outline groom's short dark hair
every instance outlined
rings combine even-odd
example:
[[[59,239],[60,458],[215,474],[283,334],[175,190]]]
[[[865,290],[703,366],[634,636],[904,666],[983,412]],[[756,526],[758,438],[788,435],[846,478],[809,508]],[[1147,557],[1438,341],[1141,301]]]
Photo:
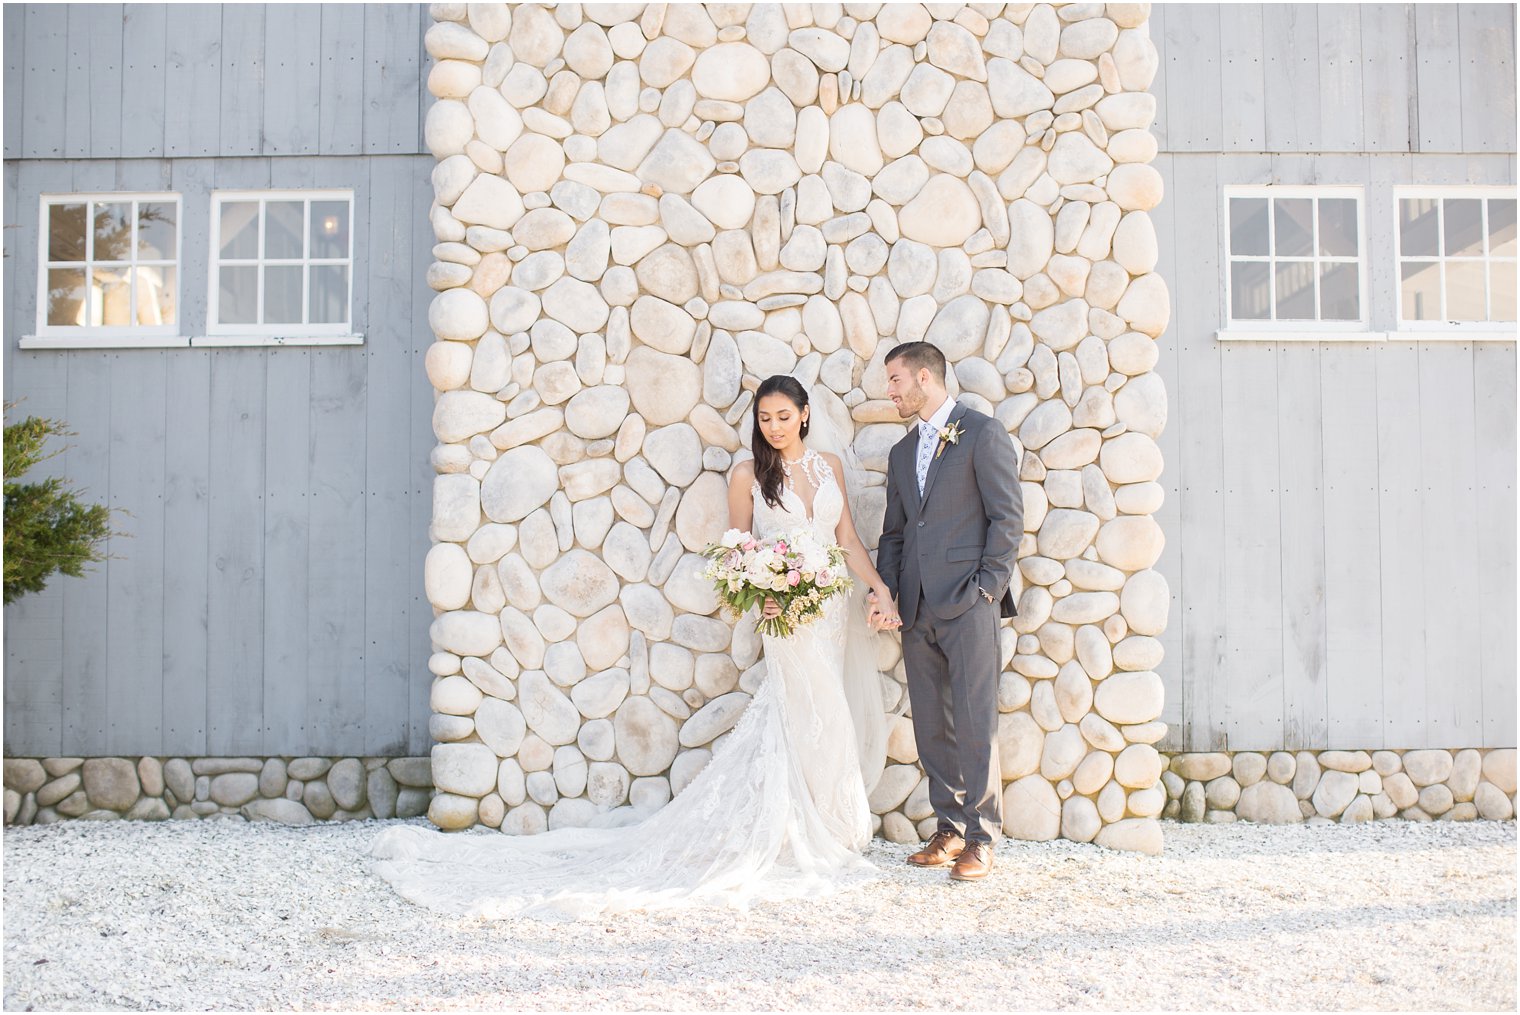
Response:
[[[938,379],[941,384],[945,383],[947,366],[946,359],[941,350],[933,344],[925,341],[914,341],[900,344],[893,348],[884,359],[885,364],[900,359],[916,374],[921,369],[927,369]]]

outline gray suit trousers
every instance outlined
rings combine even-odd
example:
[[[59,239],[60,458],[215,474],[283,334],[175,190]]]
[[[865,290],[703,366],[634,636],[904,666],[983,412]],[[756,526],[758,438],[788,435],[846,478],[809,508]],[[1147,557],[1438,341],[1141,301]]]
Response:
[[[965,613],[951,621],[938,618],[931,610],[920,610],[914,624],[901,632],[915,737],[921,762],[929,778],[929,796],[941,831],[952,831],[967,840],[996,845],[1002,838],[1001,772],[997,749],[1000,606],[980,599]]]

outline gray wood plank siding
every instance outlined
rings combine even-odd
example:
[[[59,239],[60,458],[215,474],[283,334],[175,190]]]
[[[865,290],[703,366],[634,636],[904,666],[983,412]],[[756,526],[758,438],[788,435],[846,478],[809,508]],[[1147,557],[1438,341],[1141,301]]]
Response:
[[[424,373],[432,159],[423,146],[426,8],[423,4],[5,6],[5,395],[27,412],[64,418],[78,434],[36,474],[69,476],[89,499],[124,509],[106,561],[80,579],[61,577],[6,610],[4,703],[7,754],[426,754],[431,610],[421,582],[431,516],[433,392]],[[1397,282],[1392,245],[1393,187],[1402,184],[1516,183],[1513,5],[1156,5],[1150,28],[1160,52],[1155,129],[1168,199],[1153,213],[1174,308],[1157,367],[1169,388],[1162,570],[1174,603],[1165,643],[1167,750],[1515,745],[1515,347],[1514,343],[1330,342],[1227,343],[1214,338],[1223,317],[1222,186],[1279,182],[1363,185],[1371,327],[1391,331]],[[209,194],[219,187],[351,187],[355,193],[355,322],[363,347],[18,350],[35,319],[39,193],[163,188],[183,195],[180,315],[193,335],[206,321]]]
[[[135,4],[6,4],[5,159],[320,154],[425,154],[421,130],[426,101],[423,36],[428,20],[424,4]]]
[[[1515,60],[1515,8],[1513,4],[1160,4],[1152,6],[1151,35],[1161,53],[1161,70],[1151,88],[1159,99],[1158,136],[1163,151],[1198,152],[1245,150],[1288,153],[1307,152],[1514,153],[1516,149]]]
[[[64,418],[76,432],[66,453],[38,468],[37,476],[67,475],[87,499],[123,509],[107,559],[78,578],[57,575],[46,590],[6,608],[6,748],[14,754],[425,754],[430,608],[419,592],[431,505],[432,390],[420,366],[429,338],[423,326],[431,291],[419,283],[432,254],[428,187],[431,156],[390,157],[23,161],[6,165],[8,207],[18,207],[17,228],[5,231],[8,340],[5,398],[24,398],[20,411]],[[183,312],[188,334],[200,334],[204,320],[206,211],[213,187],[351,187],[355,193],[355,329],[366,337],[363,346],[72,350],[15,350],[15,336],[33,330],[38,193],[66,189],[154,189],[130,169],[165,166],[184,203]]]
[[[5,610],[5,737],[9,755],[426,754],[431,612],[420,590],[431,504],[432,391],[421,365],[426,348],[432,157],[420,146],[424,11],[416,5],[138,5],[5,7],[5,397],[25,412],[65,419],[77,435],[35,474],[67,476],[87,499],[120,509],[106,559],[78,578],[63,576]],[[354,330],[366,337],[363,346],[58,350],[21,350],[15,340],[35,329],[39,194],[96,190],[171,191],[182,195],[181,334],[205,334],[210,198],[214,189],[349,188],[354,191]]]
[[[1214,338],[1224,319],[1222,188],[1232,184],[1330,184],[1363,186],[1369,315],[1372,331],[1395,330],[1394,186],[1409,184],[1516,184],[1513,5],[1243,5],[1157,5],[1150,24],[1162,66],[1154,84],[1166,201],[1153,213],[1174,308],[1157,369],[1166,380],[1172,409],[1162,444],[1168,502],[1159,518],[1169,540],[1159,567],[1170,581],[1174,603],[1162,672],[1168,695],[1166,750],[1514,746],[1516,739],[1516,345],[1512,342],[1228,342]],[[1167,208],[1185,200],[1185,216]]]

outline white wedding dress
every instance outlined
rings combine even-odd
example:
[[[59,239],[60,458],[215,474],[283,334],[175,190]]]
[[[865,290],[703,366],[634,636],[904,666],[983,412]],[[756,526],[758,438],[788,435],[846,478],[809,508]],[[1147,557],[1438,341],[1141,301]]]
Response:
[[[638,823],[609,827],[563,827],[534,835],[451,833],[413,826],[387,828],[371,843],[372,869],[411,902],[446,914],[484,918],[584,919],[622,911],[712,903],[746,910],[753,902],[818,896],[882,877],[882,872],[861,855],[873,835],[866,787],[880,774],[884,743],[866,746],[875,756],[862,761],[852,710],[863,694],[881,717],[880,676],[871,657],[852,642],[847,663],[846,637],[861,628],[848,615],[863,602],[857,593],[829,600],[823,616],[785,639],[763,636],[766,674],[737,724],[697,776],[663,808],[646,816],[625,807],[601,817],[615,820],[630,813]],[[766,538],[811,525],[825,542],[832,542],[846,501],[839,481],[818,451],[807,451],[800,467],[815,490],[811,519],[797,490],[785,487],[779,509],[766,504],[755,483],[753,533]],[[847,665],[857,669],[847,681]]]

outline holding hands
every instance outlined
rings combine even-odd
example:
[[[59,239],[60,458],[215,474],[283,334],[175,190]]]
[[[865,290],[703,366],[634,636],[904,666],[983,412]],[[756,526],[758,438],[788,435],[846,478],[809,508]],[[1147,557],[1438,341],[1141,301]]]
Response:
[[[867,622],[873,631],[894,630],[901,626],[901,620],[889,591],[884,587],[869,592],[866,599],[871,604]]]

